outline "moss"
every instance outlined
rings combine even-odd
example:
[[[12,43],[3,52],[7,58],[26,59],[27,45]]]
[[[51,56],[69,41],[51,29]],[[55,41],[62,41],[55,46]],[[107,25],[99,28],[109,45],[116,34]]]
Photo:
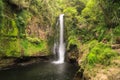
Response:
[[[21,56],[20,53],[20,49],[19,45],[18,40],[14,41],[9,41],[9,45],[7,45],[6,54],[6,56],[11,56],[14,57],[12,56],[16,57],[20,57]]]
[[[38,55],[39,56],[44,55],[48,55],[48,50],[46,41],[38,41],[40,42],[36,44],[36,42],[31,42],[31,40],[23,39],[21,41],[21,46],[24,52],[24,56],[34,56]]]
[[[38,3],[37,7],[35,2],[35,5],[34,5],[38,10],[38,14],[39,12],[40,17],[36,14],[35,14],[29,10],[24,8],[26,7],[24,6],[28,6],[28,4],[26,4],[30,1],[22,0],[23,1],[15,0],[9,0],[9,3],[8,1],[0,0],[0,56],[12,56],[16,57],[25,56],[23,55],[27,56],[38,55],[39,57],[39,53],[41,55],[48,55],[48,45],[46,40],[44,41],[37,38],[26,37],[22,37],[26,35],[25,31],[26,27],[26,26],[30,25],[27,23],[31,21],[32,14],[34,14],[34,16],[38,16],[40,19],[43,18],[43,14],[45,18],[46,16],[47,15],[44,15],[43,11],[39,10],[41,6],[41,4],[40,5],[39,3],[42,3],[40,2],[42,1],[38,1],[37,5]],[[41,24],[48,23],[48,21],[42,21],[44,22],[39,21],[41,22],[40,27],[41,25]],[[49,17],[49,16],[46,17],[50,18]],[[25,39],[20,39],[23,38]],[[31,2],[33,2],[32,0]],[[21,3],[18,3],[19,2]]]
[[[8,35],[14,36],[18,36],[18,29],[15,21],[12,19],[10,22],[10,27],[11,27],[9,32]]]
[[[41,42],[40,39],[36,38],[27,37],[27,39],[29,42],[39,44]]]
[[[17,25],[19,32],[20,37],[21,36],[25,34],[25,28],[31,18],[31,15],[29,11],[23,10],[17,15],[16,20]]]
[[[20,55],[20,51],[19,40],[17,39],[12,39],[8,37],[2,37],[2,39],[0,41],[0,54],[2,54],[2,56],[7,56],[10,57],[8,56],[15,57],[19,57]]]

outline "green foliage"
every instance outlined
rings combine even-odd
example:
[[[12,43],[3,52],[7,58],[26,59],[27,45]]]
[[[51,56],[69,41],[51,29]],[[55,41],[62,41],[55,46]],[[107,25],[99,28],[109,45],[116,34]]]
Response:
[[[24,33],[25,35],[25,28],[28,22],[31,17],[31,16],[30,12],[26,11],[27,10],[22,10],[17,16],[16,21],[19,32],[19,34],[21,37]]]
[[[97,22],[103,22],[104,18],[103,13],[100,9],[96,3],[98,2],[95,0],[89,0],[87,4],[86,5],[86,6],[82,11],[81,15],[85,18],[88,23],[97,24],[99,23]]]
[[[0,0],[0,31],[1,33],[1,29],[3,25],[3,8],[4,10],[3,2],[4,1]]]
[[[88,4],[86,3],[90,0],[78,0],[84,3],[84,4]]]
[[[10,21],[10,25],[11,29],[9,30],[8,35],[13,36],[18,36],[18,29],[15,21],[13,19]]]
[[[0,0],[0,18],[2,18],[3,14],[3,8],[4,10],[3,2],[4,1]]]
[[[20,8],[28,8],[30,4],[30,0],[9,0],[9,2],[13,4],[18,6]]]
[[[18,40],[14,41],[9,41],[8,45],[6,47],[6,52],[5,52],[7,57],[8,56],[20,57],[20,52]]]
[[[92,65],[98,62],[98,60],[95,54],[94,53],[90,53],[87,58],[88,58],[88,62],[91,66]]]
[[[33,12],[36,14],[39,14],[39,9],[37,8],[41,8],[43,3],[42,2],[41,0],[33,0],[35,1],[31,1],[31,5],[30,8],[32,11]]]
[[[31,20],[32,18],[30,17],[37,18],[39,20],[38,25],[44,27],[45,30],[49,26],[51,30],[51,27],[55,24],[55,20],[57,16],[61,13],[65,13],[65,37],[68,43],[67,44],[67,49],[69,49],[70,45],[76,45],[79,49],[82,42],[83,43],[90,42],[90,47],[90,51],[87,57],[87,60],[88,64],[93,65],[96,63],[100,62],[102,65],[108,58],[108,64],[110,59],[117,54],[108,46],[102,43],[98,43],[101,41],[105,40],[110,41],[114,41],[115,37],[119,37],[120,31],[120,14],[119,16],[120,5],[119,7],[120,1],[118,0],[111,0],[113,1],[105,0],[55,0],[57,1],[49,0],[9,0],[9,3],[7,3],[8,0],[7,1],[1,0],[0,1],[0,35],[5,35],[8,38],[3,37],[0,36],[0,52],[4,55],[13,56],[11,55],[18,56],[19,56],[19,48],[23,48],[25,56],[26,55],[32,55],[38,52],[43,52],[47,53],[48,51],[47,46],[50,42],[50,44],[54,43],[51,41],[54,39],[48,39],[48,41],[44,41],[40,40],[37,38],[32,38],[28,36],[26,39],[21,39],[20,41],[22,46],[18,46],[20,45],[19,40],[17,39],[17,35],[20,39],[22,37],[20,36],[26,35],[25,32],[26,26],[28,26],[28,22],[33,21]],[[99,41],[99,42],[92,42],[91,41],[95,39]],[[17,8],[11,9],[13,8],[13,4],[17,6]],[[7,9],[7,5],[9,5],[9,9]],[[7,43],[3,42],[6,41]],[[4,9],[6,8],[7,10]],[[48,44],[46,43],[49,42]]]
[[[1,31],[1,35],[10,36],[15,36],[13,37],[18,36],[18,29],[16,23],[14,19],[10,19],[6,18],[5,20],[5,18],[1,21],[4,22],[0,24],[3,24]]]
[[[101,9],[104,14],[104,16],[105,22],[108,28],[115,27],[118,25],[119,25],[120,19],[120,12],[119,11],[120,7],[119,4],[120,6],[120,1],[114,0],[111,1],[107,0],[99,0],[97,1],[99,6],[100,6]]]
[[[76,8],[72,7],[69,7],[65,9],[64,9],[63,13],[64,11],[65,15],[71,17],[69,16],[73,16],[77,15],[77,11]]]
[[[23,52],[18,50],[21,49],[22,49],[26,55],[30,56],[35,54],[35,55],[39,54],[46,55],[48,54],[48,49],[47,42],[49,41],[43,40],[45,41],[40,40],[37,38],[31,38],[29,37],[22,39],[19,38],[24,38],[23,37],[25,34],[26,36],[25,31],[27,25],[28,27],[28,22],[32,21],[31,18],[32,17],[34,16],[35,17],[39,20],[39,24],[38,22],[39,27],[44,27],[44,29],[46,29],[45,27],[52,27],[53,23],[54,25],[55,18],[59,13],[60,15],[60,10],[58,9],[59,5],[60,4],[55,1],[47,0],[48,1],[36,0],[9,0],[9,4],[8,1],[7,1],[0,0],[0,32],[2,33],[0,37],[0,54],[6,56],[19,56],[23,55],[20,53]],[[15,5],[16,5],[16,7],[12,7]],[[6,41],[7,41],[7,43],[3,42]],[[21,40],[16,39],[18,38]],[[5,13],[4,15],[2,14]],[[5,10],[4,8],[5,6]],[[9,10],[8,8],[9,6]],[[6,18],[3,18],[4,17]]]
[[[35,43],[36,39],[34,39],[30,40],[30,37],[27,41],[27,39],[22,39],[21,42],[21,48],[22,48],[24,52],[24,56],[29,56],[42,55],[48,55],[48,50],[46,41],[40,41],[39,39],[39,43],[36,44],[36,41]],[[35,40],[34,42],[31,40]],[[32,42],[31,43],[31,41],[32,41]],[[37,42],[38,42],[38,41],[37,40]]]
[[[40,43],[40,39],[36,38],[27,37],[27,39],[29,42],[39,44]]]
[[[79,28],[78,27],[81,21],[82,20],[78,20],[80,19],[80,15],[82,10],[85,6],[84,3],[83,3],[79,0],[80,1],[76,0],[70,1],[71,0],[62,1],[65,2],[63,3],[67,5],[64,5],[63,12],[65,15],[65,24],[66,28],[65,26],[67,33],[66,31],[67,40],[68,44],[67,42],[67,48],[69,51],[70,45],[76,45],[78,49],[80,46],[80,41],[78,40],[80,35],[79,32]]]
[[[109,42],[114,43],[115,39],[114,36],[119,33],[119,29],[117,29],[118,27],[116,26],[119,26],[119,15],[118,15],[119,13],[118,8],[119,8],[118,4],[120,4],[112,1],[110,2],[107,0],[103,1],[105,0],[88,0],[88,2],[86,4],[85,8],[82,10],[81,15],[80,14],[77,18],[76,16],[78,23],[78,25],[76,21],[76,23],[79,28],[79,35],[81,35],[82,40],[80,40],[84,43],[88,41],[90,41],[94,39],[98,40],[99,41],[107,40],[105,41]],[[114,29],[115,28],[110,28],[111,26],[113,27],[117,27]]]
[[[96,64],[96,63],[100,63],[104,65],[109,65],[110,64],[110,60],[114,57],[118,55],[116,51],[115,53],[114,49],[113,51],[110,46],[106,44],[100,42],[100,43],[96,41],[92,41],[91,43],[90,41],[89,47],[89,51],[88,55],[87,55],[85,60],[87,64],[92,66]]]
[[[0,39],[0,53],[2,56],[15,57],[19,57],[20,55],[19,41],[18,39],[7,37],[2,37],[2,39]]]
[[[120,36],[120,25],[118,26],[116,26],[114,30],[113,29],[113,33],[116,35],[114,36]]]
[[[61,2],[60,4],[61,1],[57,0],[55,1],[49,0],[45,1],[39,0],[35,0],[33,1],[34,0],[31,1],[30,12],[31,10],[33,14],[38,16],[40,20],[41,23],[42,21],[41,25],[44,26],[48,25],[52,26],[54,24],[55,18],[59,15],[61,11],[60,10],[60,6]]]
[[[68,37],[68,41],[67,50],[71,49],[70,48],[70,45],[76,45],[79,50],[80,46],[80,43],[77,37],[75,36],[70,36]]]

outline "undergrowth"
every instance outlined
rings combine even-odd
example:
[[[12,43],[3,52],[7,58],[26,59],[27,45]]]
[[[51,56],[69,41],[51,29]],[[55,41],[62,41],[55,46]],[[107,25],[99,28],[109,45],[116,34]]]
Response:
[[[89,48],[88,54],[85,55],[82,63],[84,66],[85,68],[86,66],[84,65],[90,66],[88,67],[92,66],[90,67],[97,65],[95,64],[107,65],[105,66],[110,65],[111,60],[119,54],[111,48],[108,44],[105,44],[101,42],[99,42],[95,40],[94,40],[90,42],[87,47]]]
[[[30,39],[22,39],[21,42],[21,46],[24,52],[24,56],[31,56],[39,54],[46,54],[47,56],[48,52],[47,49],[48,51],[47,46],[47,45],[46,41],[41,41],[43,40],[39,41],[37,40],[39,39],[34,38],[36,39],[32,38],[33,39],[28,38]]]

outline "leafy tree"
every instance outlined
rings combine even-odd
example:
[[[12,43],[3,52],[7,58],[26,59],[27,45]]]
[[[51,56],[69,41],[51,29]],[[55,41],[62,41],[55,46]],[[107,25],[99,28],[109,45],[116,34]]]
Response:
[[[108,27],[114,27],[118,25],[119,25],[120,19],[120,8],[119,4],[120,6],[120,1],[118,0],[111,0],[113,1],[105,0],[98,0],[98,4],[101,8],[102,12],[103,11],[105,19],[106,25],[107,23]]]

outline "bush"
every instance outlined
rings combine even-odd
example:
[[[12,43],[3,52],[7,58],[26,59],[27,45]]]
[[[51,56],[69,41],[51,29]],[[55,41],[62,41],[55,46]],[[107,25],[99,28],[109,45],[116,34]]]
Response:
[[[105,65],[109,65],[110,61],[113,57],[117,56],[117,52],[114,51],[114,49],[113,51],[109,45],[99,42],[95,41],[92,41],[89,46],[90,48],[89,47],[89,52],[85,60],[86,60],[87,64],[90,65],[96,65],[94,64],[99,63]]]

